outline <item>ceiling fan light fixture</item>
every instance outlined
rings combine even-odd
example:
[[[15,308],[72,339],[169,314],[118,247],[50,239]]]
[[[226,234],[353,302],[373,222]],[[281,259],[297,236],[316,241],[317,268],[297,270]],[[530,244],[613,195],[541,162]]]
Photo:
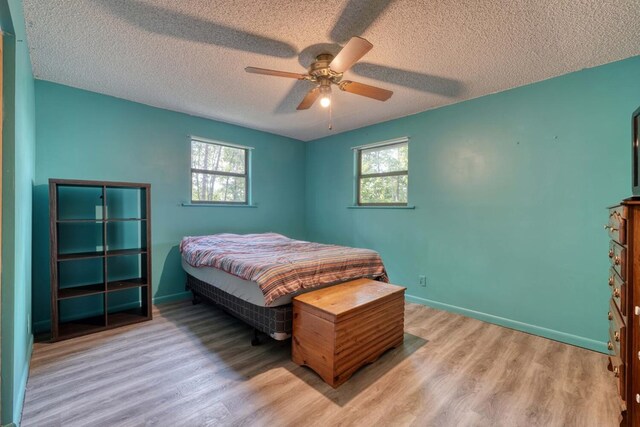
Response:
[[[324,108],[328,108],[331,103],[331,90],[330,81],[326,80],[323,80],[320,87],[320,94],[321,96],[320,101],[320,105]]]
[[[320,100],[320,105],[325,108],[326,108],[331,104],[331,100],[330,95],[324,95]]]

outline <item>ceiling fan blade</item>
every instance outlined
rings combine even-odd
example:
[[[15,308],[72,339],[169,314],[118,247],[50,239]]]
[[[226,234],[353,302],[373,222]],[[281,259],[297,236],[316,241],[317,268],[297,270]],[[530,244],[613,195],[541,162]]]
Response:
[[[339,88],[344,91],[371,98],[381,101],[386,101],[393,95],[392,91],[373,86],[368,85],[346,80],[348,81],[343,81],[339,84]]]
[[[300,80],[307,78],[305,74],[287,72],[267,69],[254,67],[246,67],[245,70],[246,72],[251,73],[266,75],[282,77],[293,78]]]
[[[319,97],[320,93],[319,87],[313,87],[307,94],[300,104],[298,105],[297,110],[304,110],[310,108],[316,100]]]
[[[340,43],[345,43],[353,34],[364,34],[367,30],[390,5],[395,0],[348,0],[340,16],[337,20],[330,32],[330,38],[334,41]]]
[[[373,45],[366,40],[360,37],[352,37],[349,41],[335,57],[330,64],[330,68],[337,73],[342,73],[346,71],[350,68],[370,50],[372,49]]]

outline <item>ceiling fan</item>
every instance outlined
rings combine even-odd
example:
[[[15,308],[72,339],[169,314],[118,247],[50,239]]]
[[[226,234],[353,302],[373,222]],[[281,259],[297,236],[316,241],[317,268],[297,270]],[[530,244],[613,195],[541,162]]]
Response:
[[[343,74],[367,53],[373,46],[370,42],[360,37],[352,37],[336,56],[326,53],[320,54],[310,66],[306,74],[280,71],[254,67],[246,67],[244,71],[251,73],[305,80],[315,83],[315,87],[310,90],[296,109],[303,110],[310,108],[319,97],[321,106],[327,108],[331,103],[331,85],[336,85],[340,90],[351,93],[382,101],[388,100],[392,95],[393,91],[348,80],[342,80]]]
[[[376,99],[387,100],[393,92],[364,84],[342,80],[342,74],[349,69],[356,74],[421,91],[448,97],[458,96],[465,87],[461,82],[443,77],[389,66],[358,61],[372,46],[368,41],[351,34],[365,34],[376,21],[396,0],[342,0],[345,5],[328,33],[330,42],[347,44],[334,58],[327,53],[315,56],[317,46],[310,46],[316,59],[311,65],[307,74],[291,73],[248,67],[249,72],[293,78],[300,84],[294,85],[278,107],[277,112],[288,111],[298,102],[298,98],[305,89],[301,86],[309,80],[318,86],[307,94],[298,109],[308,109],[322,94],[321,103],[328,106],[331,102],[330,91],[333,84],[345,91]],[[191,15],[176,9],[155,4],[160,1],[138,0],[91,0],[110,13],[145,31],[171,38],[281,58],[293,58],[306,51],[298,52],[295,46],[285,41],[246,31],[204,18]],[[324,52],[332,49],[327,47]]]

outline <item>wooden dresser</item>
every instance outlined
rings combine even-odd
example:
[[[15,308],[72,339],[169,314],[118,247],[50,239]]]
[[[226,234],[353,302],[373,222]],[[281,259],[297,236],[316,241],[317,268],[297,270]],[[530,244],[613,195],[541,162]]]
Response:
[[[610,239],[608,255],[610,263],[608,284],[611,290],[608,313],[609,329],[609,368],[616,378],[621,402],[621,426],[640,426],[640,255],[640,199],[625,199],[621,204],[609,208],[609,220],[605,228],[608,232]]]

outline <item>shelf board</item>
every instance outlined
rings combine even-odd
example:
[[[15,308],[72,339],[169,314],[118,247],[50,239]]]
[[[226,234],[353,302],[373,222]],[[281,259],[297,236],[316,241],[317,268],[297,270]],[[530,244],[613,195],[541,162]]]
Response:
[[[99,283],[95,284],[72,287],[58,289],[58,300],[72,298],[80,297],[97,294],[104,293],[105,291],[104,283]]]
[[[149,189],[151,184],[147,183],[120,182],[112,181],[105,181],[85,180],[71,179],[49,178],[49,185],[54,184],[58,187],[77,187],[102,188],[133,188],[143,190]]]
[[[131,278],[129,279],[117,280],[109,281],[107,284],[107,291],[110,292],[122,290],[127,289],[135,288],[148,286],[146,278]]]
[[[141,307],[136,308],[130,309],[107,314],[107,320],[108,328],[110,328],[141,322],[150,319],[143,311]]]
[[[95,252],[86,252],[76,253],[58,254],[58,261],[66,261],[82,259],[93,258],[99,258],[104,256],[104,251],[97,251]]]
[[[95,258],[101,258],[105,256],[105,251],[97,251],[95,252],[86,252],[78,253],[58,254],[58,262],[84,259]],[[106,257],[132,255],[143,254],[147,254],[147,249],[141,248],[135,249],[110,250],[106,252]]]
[[[106,329],[106,325],[104,323],[104,315],[97,316],[60,323],[58,327],[58,335],[57,340],[61,340],[100,331]]]
[[[60,223],[101,223],[104,221],[100,219],[59,219],[55,222]]]
[[[58,223],[93,223],[114,222],[131,222],[138,221],[143,222],[147,220],[146,218],[111,218],[106,220],[100,219],[59,219],[55,221]]]
[[[107,314],[107,324],[104,323],[105,319],[104,315],[97,316],[64,322],[58,325],[58,336],[52,341],[58,341],[81,336],[141,322],[151,320],[151,317],[146,315],[140,306],[135,308]]]
[[[145,248],[137,248],[135,249],[128,249],[114,250],[110,250],[106,252],[107,257],[116,256],[121,256],[132,255],[143,254],[147,253],[147,249]]]
[[[100,294],[105,292],[105,288],[104,283],[93,284],[71,287],[58,289],[58,298],[59,300],[86,296],[96,294]],[[114,280],[107,283],[106,291],[111,292],[126,289],[148,286],[146,278],[129,278],[131,279]]]

